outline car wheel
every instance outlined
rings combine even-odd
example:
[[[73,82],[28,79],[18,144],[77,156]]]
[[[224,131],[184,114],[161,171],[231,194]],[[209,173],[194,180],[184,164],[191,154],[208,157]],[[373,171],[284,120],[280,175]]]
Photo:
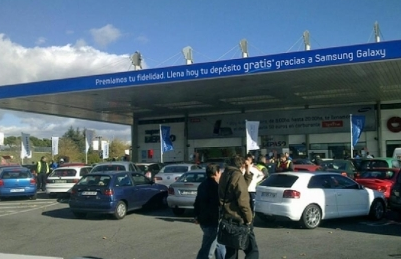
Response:
[[[127,207],[125,203],[126,202],[121,201],[120,200],[117,204],[114,214],[113,213],[114,218],[120,220],[118,219],[123,219],[125,216],[127,212]]]
[[[305,209],[302,215],[301,220],[300,222],[302,227],[309,229],[313,229],[317,227],[320,223],[322,218],[322,214],[320,209],[317,205],[313,204],[309,204]]]
[[[371,206],[369,216],[372,220],[379,220],[383,218],[385,213],[385,207],[384,202],[378,199],[377,199],[375,200],[374,200]]]
[[[174,215],[179,216],[184,214],[185,210],[186,209],[180,208],[173,208],[172,211]]]
[[[87,213],[86,215],[86,213],[78,212],[72,212],[75,218],[80,219],[86,218]]]
[[[29,197],[30,200],[36,200],[37,198],[37,194],[35,193],[34,195],[30,196]]]
[[[258,219],[263,220],[261,221],[268,223],[273,222],[277,219],[275,218],[277,217],[273,216],[266,215],[262,213],[256,212],[256,217],[257,215]]]

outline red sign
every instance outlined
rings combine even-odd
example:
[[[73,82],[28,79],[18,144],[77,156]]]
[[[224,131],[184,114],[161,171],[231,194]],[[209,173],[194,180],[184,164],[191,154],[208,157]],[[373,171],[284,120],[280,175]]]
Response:
[[[334,128],[343,127],[343,121],[322,121],[322,127],[325,128]]]

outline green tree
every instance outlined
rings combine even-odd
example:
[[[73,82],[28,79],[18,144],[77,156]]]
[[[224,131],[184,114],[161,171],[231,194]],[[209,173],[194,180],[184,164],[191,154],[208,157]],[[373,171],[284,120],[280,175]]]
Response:
[[[120,140],[119,139],[115,139],[110,143],[109,148],[109,157],[110,159],[115,158],[119,158],[125,155],[125,150],[128,149],[129,149],[129,145],[128,145],[124,143]]]
[[[83,156],[84,155],[79,149],[78,145],[71,139],[67,137],[63,137],[59,139],[59,151],[57,157],[54,158],[58,160],[60,159],[60,158],[65,156],[68,157],[70,162],[85,162],[85,160]]]
[[[85,140],[84,131],[81,132],[79,128],[77,128],[74,130],[72,125],[62,137],[64,138],[68,138],[75,143],[79,150],[79,152],[85,152]]]

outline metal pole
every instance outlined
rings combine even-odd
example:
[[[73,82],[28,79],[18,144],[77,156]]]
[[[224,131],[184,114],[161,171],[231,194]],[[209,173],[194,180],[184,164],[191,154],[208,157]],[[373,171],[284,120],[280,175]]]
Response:
[[[353,141],[352,126],[352,114],[350,114],[350,133],[351,147],[351,151],[350,158],[353,158]]]
[[[161,126],[162,126],[160,123],[159,127],[159,131],[160,147],[160,153],[161,155],[160,160],[162,164],[163,162],[163,144],[162,135]]]

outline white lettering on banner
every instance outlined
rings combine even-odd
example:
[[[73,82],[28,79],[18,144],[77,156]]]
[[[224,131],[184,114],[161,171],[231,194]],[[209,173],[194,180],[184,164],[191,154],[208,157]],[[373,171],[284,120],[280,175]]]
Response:
[[[116,78],[100,79],[96,79],[95,82],[96,85],[109,85],[118,84],[127,83],[128,81],[127,77],[119,77],[121,78]]]
[[[315,61],[316,63],[328,61],[344,60],[353,61],[354,59],[354,53],[350,52],[351,53],[344,53],[336,54],[324,55],[316,54],[315,57]]]
[[[385,58],[386,56],[386,49],[380,49],[376,50],[370,49],[366,49],[368,50],[357,50],[357,52],[356,53],[358,58],[369,57],[373,57],[377,56],[381,58]]]

